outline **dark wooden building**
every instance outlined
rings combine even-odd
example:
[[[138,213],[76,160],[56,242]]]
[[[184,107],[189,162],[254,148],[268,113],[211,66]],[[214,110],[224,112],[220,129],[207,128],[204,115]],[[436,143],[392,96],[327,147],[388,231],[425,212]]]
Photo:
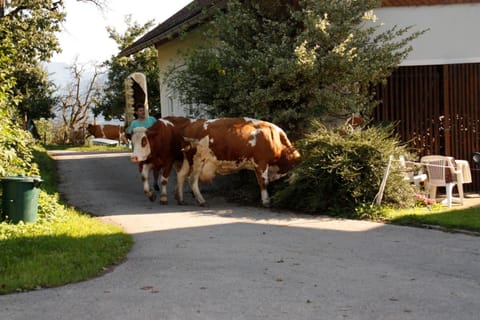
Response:
[[[391,0],[382,2],[381,14],[383,9],[385,21],[399,21],[392,12],[396,12],[399,17],[403,16],[409,25],[429,27],[429,31],[413,43],[413,52],[392,75],[389,79],[387,85],[378,88],[377,97],[383,102],[374,110],[373,117],[376,121],[396,122],[398,132],[419,156],[434,154],[451,156],[469,161],[474,182],[465,186],[465,190],[478,192],[480,188],[480,170],[473,161],[473,153],[480,151],[480,40],[475,39],[479,25],[475,17],[480,11],[480,0]]]

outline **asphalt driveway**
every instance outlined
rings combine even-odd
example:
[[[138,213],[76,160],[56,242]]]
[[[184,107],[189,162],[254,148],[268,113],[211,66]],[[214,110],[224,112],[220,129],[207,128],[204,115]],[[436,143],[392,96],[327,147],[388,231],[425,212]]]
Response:
[[[426,319],[431,320],[480,319],[480,237],[360,221],[340,220],[323,217],[310,217],[255,207],[243,207],[232,205],[219,198],[213,199],[205,194],[211,206],[207,209],[196,207],[190,195],[185,198],[190,204],[178,207],[172,197],[168,206],[149,202],[143,194],[138,172],[125,153],[90,153],[54,152],[61,178],[60,187],[62,194],[72,205],[122,226],[133,235],[135,243],[125,262],[106,274],[90,280],[50,289],[0,296],[0,319],[67,319],[71,320],[106,319],[273,319],[277,320],[308,319]]]

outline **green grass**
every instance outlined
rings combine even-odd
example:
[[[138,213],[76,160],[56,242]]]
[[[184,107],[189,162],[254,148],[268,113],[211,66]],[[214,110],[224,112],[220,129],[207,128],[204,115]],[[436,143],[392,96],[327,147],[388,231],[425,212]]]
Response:
[[[33,152],[35,163],[38,165],[41,172],[41,177],[43,181],[41,187],[42,190],[51,195],[55,195],[57,191],[57,173],[54,161],[50,158],[44,149],[40,147],[34,147]]]
[[[435,206],[431,207],[420,207],[412,209],[408,209],[398,210],[388,209],[384,211],[386,221],[395,224],[417,226],[423,226],[427,225],[436,226],[450,230],[465,230],[477,232],[480,232],[480,208],[476,207],[463,209],[451,209],[444,207]]]
[[[39,197],[37,223],[15,224],[4,222],[0,223],[0,294],[57,286],[87,279],[101,274],[116,264],[122,261],[130,249],[133,242],[132,237],[128,235],[118,226],[105,223],[101,220],[78,211],[61,202],[57,194],[55,166],[53,160],[47,156],[45,149],[36,148],[34,153],[35,161],[39,166],[43,181]]]

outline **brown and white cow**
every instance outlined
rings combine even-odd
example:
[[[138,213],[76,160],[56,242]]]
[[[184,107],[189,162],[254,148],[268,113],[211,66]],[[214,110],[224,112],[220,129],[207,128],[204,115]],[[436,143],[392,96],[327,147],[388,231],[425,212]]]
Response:
[[[99,125],[88,124],[86,129],[89,134],[88,136],[93,136],[96,138],[105,138],[119,141],[120,143],[129,144],[125,136],[124,130],[124,126],[120,125],[103,124]]]
[[[151,191],[148,179],[150,170],[158,171],[162,169],[160,204],[167,204],[168,200],[167,193],[167,188],[168,178],[173,166],[178,171],[183,162],[184,155],[182,151],[182,139],[179,130],[190,122],[190,119],[182,117],[166,117],[159,119],[151,128],[135,128],[131,138],[133,150],[131,156],[132,162],[143,162],[143,167],[141,173],[144,192],[151,201],[155,201],[155,194]]]
[[[274,124],[264,121],[248,118],[221,118],[210,120],[197,120],[186,126],[182,131],[185,141],[190,143],[184,149],[186,157],[181,170],[177,174],[179,195],[179,202],[183,202],[182,190],[184,181],[188,177],[190,185],[197,201],[201,205],[206,205],[205,200],[199,190],[198,181],[207,182],[212,181],[217,173],[223,175],[233,173],[243,169],[255,171],[261,194],[262,204],[269,207],[270,201],[267,189],[268,183],[282,177],[299,162],[301,158],[299,153],[291,143],[283,130]]]

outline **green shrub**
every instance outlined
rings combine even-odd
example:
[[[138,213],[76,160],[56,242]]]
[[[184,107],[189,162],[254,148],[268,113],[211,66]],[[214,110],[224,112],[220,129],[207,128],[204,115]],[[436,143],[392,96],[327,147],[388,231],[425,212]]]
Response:
[[[389,160],[389,156],[409,155],[405,147],[393,133],[393,126],[381,127],[372,127],[347,134],[342,130],[328,130],[317,122],[312,125],[316,129],[304,139],[299,141],[298,145],[304,161],[292,171],[287,185],[275,193],[272,200],[275,206],[309,212],[349,217],[362,218],[376,216],[380,211],[372,205],[377,194]],[[395,161],[388,178],[383,197],[383,204],[396,207],[404,207],[413,205],[415,197],[415,188],[407,182]]]

